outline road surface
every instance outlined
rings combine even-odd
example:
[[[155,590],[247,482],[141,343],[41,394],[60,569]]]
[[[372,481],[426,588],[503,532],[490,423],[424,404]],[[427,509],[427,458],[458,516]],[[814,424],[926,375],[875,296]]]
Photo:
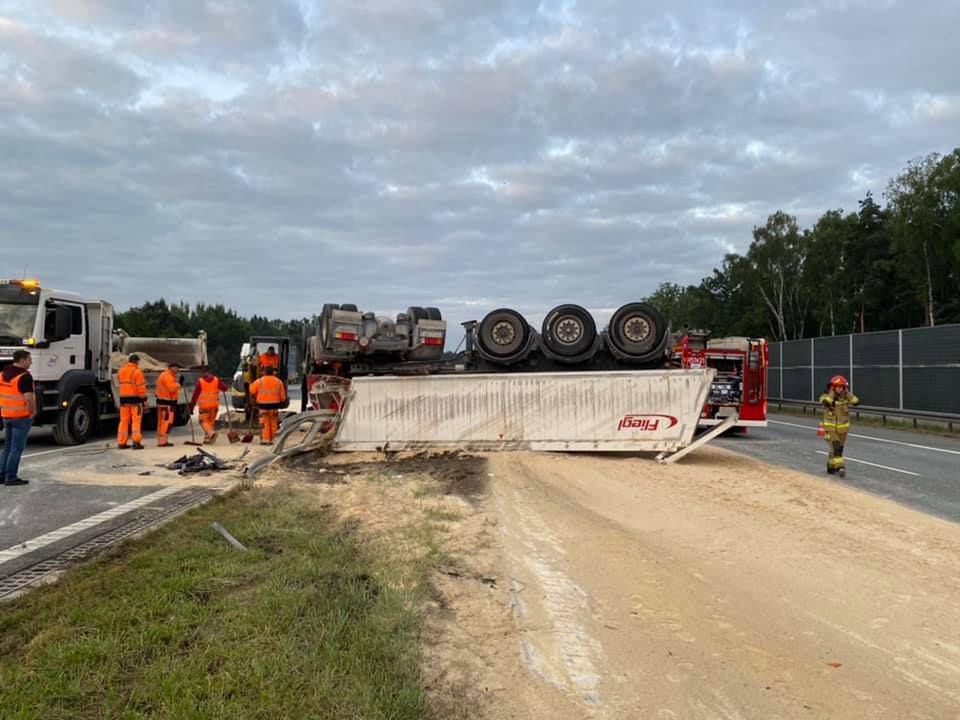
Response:
[[[817,421],[808,417],[771,413],[768,428],[751,428],[746,435],[725,437],[714,442],[720,446],[776,464],[822,476],[826,480],[846,484],[955,522],[960,522],[960,440],[928,434],[853,425],[846,445],[847,476],[843,479],[825,474],[827,446],[824,441],[816,436]]]

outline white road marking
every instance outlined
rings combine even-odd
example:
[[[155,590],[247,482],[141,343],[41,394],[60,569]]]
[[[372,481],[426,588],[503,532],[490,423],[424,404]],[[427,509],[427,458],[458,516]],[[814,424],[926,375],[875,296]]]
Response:
[[[185,489],[183,486],[171,486],[115,507],[80,521],[18,544],[0,552],[0,566],[11,560],[58,541],[130,511],[144,506]]]
[[[941,448],[894,440],[881,438],[855,433],[849,433],[848,436],[877,442],[901,445],[918,449],[933,451],[956,455],[960,455],[960,451]],[[799,428],[815,431],[816,427],[781,421],[767,420],[771,423]]]
[[[878,464],[867,461],[859,460],[845,455],[844,458],[849,461],[863,464],[874,467],[897,472],[916,477],[920,477],[919,473]],[[817,453],[825,456],[829,456],[827,452],[818,450]]]
[[[32,457],[36,457],[50,454],[74,451],[90,450],[94,446],[80,445],[82,446],[65,447],[56,449],[22,454],[22,460],[26,460]]]

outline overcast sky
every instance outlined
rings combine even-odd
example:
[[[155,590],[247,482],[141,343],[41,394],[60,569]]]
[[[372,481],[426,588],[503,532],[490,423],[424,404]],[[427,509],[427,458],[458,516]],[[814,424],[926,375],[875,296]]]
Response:
[[[536,321],[556,302],[578,302],[599,313],[650,293],[660,281],[696,283],[731,251],[746,251],[752,227],[780,208],[808,223],[829,207],[852,209],[868,189],[877,195],[909,159],[960,145],[960,3],[955,0],[754,0],[649,2],[642,0],[0,0],[0,276],[35,275],[47,284],[106,298],[123,308],[155,298],[226,303],[244,313],[293,318],[318,312],[322,302],[355,302],[363,309],[396,312],[412,304],[441,306],[450,321],[479,316],[498,305],[517,306]]]

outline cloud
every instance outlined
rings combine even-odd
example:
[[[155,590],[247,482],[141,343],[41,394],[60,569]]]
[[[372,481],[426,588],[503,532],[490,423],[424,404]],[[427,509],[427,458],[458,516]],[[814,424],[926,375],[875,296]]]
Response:
[[[782,207],[810,225],[828,207],[853,207],[868,189],[876,192],[914,156],[952,149],[960,110],[960,84],[949,70],[960,64],[960,50],[948,33],[960,18],[960,8],[948,0],[921,4],[829,0],[661,4],[646,0],[427,0],[418,4],[396,0],[172,0],[139,4],[116,0],[0,0],[0,231],[11,268],[29,267],[46,282],[107,298],[122,307],[154,298],[225,303],[245,312],[284,317],[314,314],[324,302],[349,302],[387,313],[414,305],[440,305],[453,322],[476,317],[495,306],[516,306],[536,318],[559,302],[577,302],[603,313],[651,292],[660,281],[695,283],[722,262],[723,253],[747,249],[751,228]]]

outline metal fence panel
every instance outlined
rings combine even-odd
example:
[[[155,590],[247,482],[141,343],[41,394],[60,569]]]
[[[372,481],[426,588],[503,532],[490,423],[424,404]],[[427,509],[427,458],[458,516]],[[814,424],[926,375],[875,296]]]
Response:
[[[807,401],[811,399],[811,377],[809,368],[783,368],[783,383],[782,398],[786,399]]]
[[[826,366],[845,368],[841,373],[845,375],[849,373],[850,357],[850,339],[848,335],[818,338],[814,340],[814,362],[817,367]]]
[[[771,343],[769,397],[774,400],[809,400],[817,397],[834,374],[848,375],[853,388],[865,406],[884,409],[936,413],[960,416],[960,324],[820,338]],[[853,361],[850,365],[851,341]]]
[[[960,366],[960,325],[944,325],[940,326],[919,328],[903,330],[903,360],[904,366]]]
[[[960,367],[904,367],[903,374],[904,409],[908,410],[960,415]]]

